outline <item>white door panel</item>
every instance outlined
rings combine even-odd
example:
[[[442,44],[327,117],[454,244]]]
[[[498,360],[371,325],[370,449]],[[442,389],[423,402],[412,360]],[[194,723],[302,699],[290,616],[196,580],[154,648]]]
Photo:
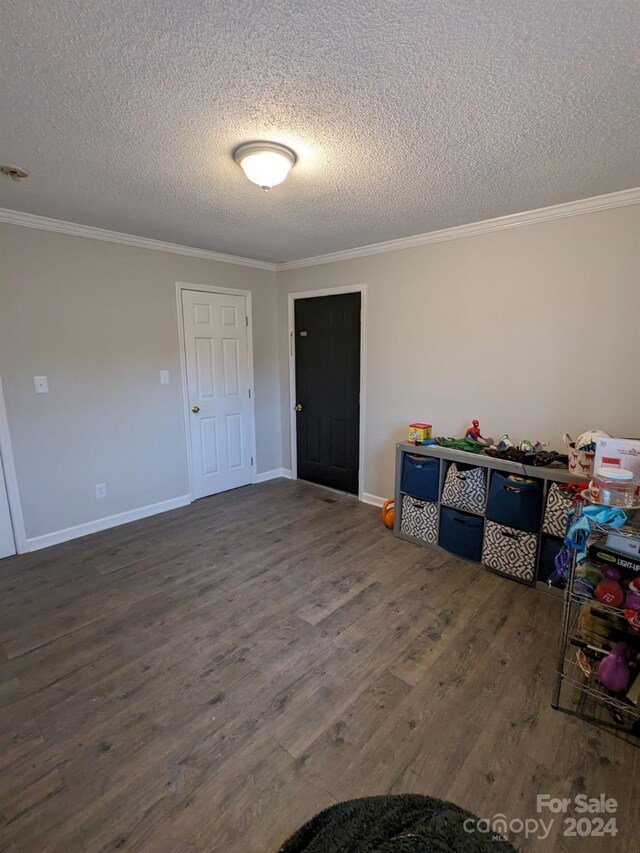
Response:
[[[247,484],[252,481],[252,409],[249,384],[248,336],[245,297],[239,296],[183,290],[182,296],[187,382],[187,399],[189,410],[192,460],[192,486],[194,499]]]
[[[0,558],[14,555],[16,551],[11,520],[10,512],[1,457],[0,460]]]

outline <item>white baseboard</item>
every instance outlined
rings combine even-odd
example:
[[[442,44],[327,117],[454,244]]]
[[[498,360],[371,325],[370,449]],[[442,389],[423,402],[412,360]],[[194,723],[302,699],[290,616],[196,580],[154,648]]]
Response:
[[[264,482],[278,478],[283,478],[292,479],[292,473],[290,469],[280,468],[256,474],[253,481],[255,484]]]
[[[145,506],[64,529],[47,534],[27,539],[27,544],[29,551],[36,551],[57,544],[141,519],[182,507],[191,503],[191,495],[184,495],[179,497]]]
[[[379,496],[363,492],[360,499],[364,503],[372,505],[376,507],[382,507],[386,499]]]

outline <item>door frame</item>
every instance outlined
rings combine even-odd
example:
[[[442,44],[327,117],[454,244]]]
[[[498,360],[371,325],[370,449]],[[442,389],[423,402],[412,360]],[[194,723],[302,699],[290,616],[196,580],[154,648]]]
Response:
[[[367,324],[367,284],[360,284],[331,287],[307,291],[288,293],[288,340],[287,344],[289,361],[289,414],[290,432],[291,478],[297,480],[297,426],[295,409],[296,397],[295,326],[295,301],[300,299],[320,297],[351,293],[361,293],[360,330],[360,378],[359,441],[358,499],[363,502],[365,471],[365,436],[366,414],[366,364],[367,342],[366,332]]]
[[[178,329],[181,370],[181,390],[183,414],[185,430],[185,445],[187,456],[190,499],[193,503],[193,487],[191,434],[188,399],[186,353],[182,297],[182,291],[194,291],[244,297],[248,319],[247,336],[249,380],[249,387],[251,392],[250,403],[251,418],[250,423],[250,451],[253,459],[251,483],[255,483],[257,474],[256,434],[255,419],[255,393],[253,347],[253,332],[252,295],[250,290],[230,288],[176,281],[176,294]]]
[[[20,497],[17,477],[9,428],[8,416],[5,404],[1,376],[0,379],[0,452],[4,474],[5,485],[7,494],[15,547],[18,554],[23,554],[29,552]]]

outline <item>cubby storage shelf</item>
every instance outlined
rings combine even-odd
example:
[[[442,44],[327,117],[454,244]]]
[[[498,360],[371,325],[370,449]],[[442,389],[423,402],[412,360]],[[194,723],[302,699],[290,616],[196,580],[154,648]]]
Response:
[[[486,481],[487,495],[493,472],[513,474],[541,481],[542,495],[539,526],[537,533],[537,551],[535,559],[535,569],[533,578],[525,580],[509,573],[484,567],[490,571],[494,571],[504,577],[538,587],[557,595],[562,595],[562,591],[549,587],[547,583],[537,579],[541,554],[542,526],[548,491],[551,483],[567,483],[571,481],[587,482],[587,478],[570,473],[567,468],[545,467],[537,467],[491,457],[482,453],[476,454],[454,449],[444,448],[437,445],[416,446],[404,443],[396,444],[395,519],[394,533],[398,537],[427,548],[435,548],[445,553],[449,553],[438,545],[431,544],[402,530],[402,499],[405,494],[411,494],[402,488],[402,474],[405,454],[432,458],[439,461],[439,471],[437,497],[438,514],[445,507],[451,506],[442,502],[442,496],[447,466],[454,461],[458,466],[486,468],[487,474]],[[468,515],[486,519],[486,514],[472,510],[452,507]]]

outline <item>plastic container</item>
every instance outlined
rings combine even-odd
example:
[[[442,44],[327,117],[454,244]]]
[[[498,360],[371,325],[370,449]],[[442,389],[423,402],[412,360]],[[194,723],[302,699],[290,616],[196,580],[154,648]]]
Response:
[[[637,484],[633,472],[626,469],[602,466],[598,468],[593,479],[590,484],[590,493],[593,501],[600,504],[625,508],[635,508],[640,506],[640,499],[636,494]]]

